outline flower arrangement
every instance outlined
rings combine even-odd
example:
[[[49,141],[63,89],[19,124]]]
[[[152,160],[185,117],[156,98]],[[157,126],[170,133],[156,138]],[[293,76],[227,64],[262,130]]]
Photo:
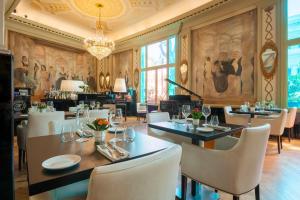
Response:
[[[193,119],[200,119],[202,117],[202,113],[199,108],[195,108],[193,109],[191,114]]]
[[[93,130],[98,131],[103,131],[109,128],[109,123],[107,119],[104,119],[98,118],[91,123],[92,124],[87,124],[87,126]]]
[[[45,109],[47,109],[47,105],[44,103],[39,103],[37,106],[38,110],[41,112]]]

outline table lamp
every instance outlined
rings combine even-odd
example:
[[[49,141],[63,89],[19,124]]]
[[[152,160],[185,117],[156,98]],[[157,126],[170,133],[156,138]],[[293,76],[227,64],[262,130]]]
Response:
[[[113,91],[120,94],[122,93],[126,93],[127,91],[125,80],[124,78],[116,78],[114,86]],[[123,95],[122,98],[123,100]]]

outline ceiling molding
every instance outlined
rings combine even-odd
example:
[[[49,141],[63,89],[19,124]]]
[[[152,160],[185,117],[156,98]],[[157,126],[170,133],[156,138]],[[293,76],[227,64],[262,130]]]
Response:
[[[81,50],[83,50],[83,38],[79,36],[62,31],[33,21],[25,18],[14,15],[10,15],[6,20],[5,24],[7,29],[13,31],[21,33],[37,38],[50,41],[53,42],[67,46],[68,46]]]
[[[123,44],[132,40],[138,39],[142,37],[158,31],[167,27],[173,25],[177,23],[181,23],[201,14],[208,12],[221,6],[232,1],[233,0],[215,0],[207,4],[194,9],[182,15],[176,17],[165,22],[159,24],[148,29],[134,34],[123,38],[119,40],[115,41],[116,45],[117,48]]]
[[[7,18],[14,10],[20,1],[21,0],[6,0],[5,7],[5,17]]]

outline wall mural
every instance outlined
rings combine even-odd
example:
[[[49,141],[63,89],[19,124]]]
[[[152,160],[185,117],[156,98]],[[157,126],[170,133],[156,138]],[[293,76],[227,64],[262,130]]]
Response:
[[[255,60],[256,54],[256,23],[257,21],[256,10],[250,11],[192,31],[192,63],[193,67],[192,80],[192,89],[202,96],[207,102],[220,101],[229,102],[250,100],[254,99],[254,71],[256,64]]]
[[[127,87],[133,87],[133,52],[132,50],[128,50],[118,53],[114,54],[115,62],[115,66],[114,64],[116,78],[118,77],[125,78],[125,80]]]
[[[14,56],[14,83],[15,87],[31,87],[33,90],[34,98],[37,99],[43,97],[45,91],[48,91],[52,88],[59,89],[62,80],[67,79],[82,80],[89,85],[92,90],[97,90],[97,84],[95,75],[96,73],[96,59],[86,52],[63,48],[46,42],[31,38],[25,35],[14,32],[9,32],[9,48],[12,52]]]

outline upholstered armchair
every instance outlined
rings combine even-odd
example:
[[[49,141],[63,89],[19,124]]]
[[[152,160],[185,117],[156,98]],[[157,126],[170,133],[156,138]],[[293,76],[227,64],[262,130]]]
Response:
[[[232,111],[232,107],[230,106],[225,106],[224,109],[225,119],[226,123],[231,124],[241,125],[247,127],[248,127],[249,123],[251,118],[249,114],[234,114],[229,112]]]
[[[178,144],[172,147],[154,154],[137,159],[119,163],[97,167],[94,169],[90,177],[87,200],[115,200],[119,199],[126,200],[174,200],[175,198],[176,186],[180,160],[181,156],[181,148]]]
[[[181,162],[182,176],[182,191],[183,199],[185,199],[186,183],[187,177],[206,185],[233,195],[233,200],[238,200],[239,196],[252,190],[255,189],[256,200],[259,200],[259,188],[267,144],[270,132],[270,125],[267,124],[262,126],[243,129],[241,136],[235,146],[228,150],[223,150],[205,149],[201,147],[184,143],[182,145],[182,158]]]
[[[147,108],[147,104],[143,103],[138,103],[136,104],[137,112],[137,120],[140,120],[140,117],[144,117],[146,119]]]
[[[287,113],[287,118],[285,126],[285,128],[289,129],[288,130],[288,134],[289,142],[290,142],[292,134],[294,129],[293,128],[294,126],[297,113],[297,108],[295,107],[291,108],[290,107],[288,114]]]
[[[251,127],[260,126],[267,123],[271,125],[271,128],[270,135],[275,136],[277,139],[277,143],[278,151],[279,155],[282,148],[282,140],[281,136],[283,135],[285,126],[286,125],[287,115],[287,109],[283,109],[278,117],[274,118],[275,117],[269,118],[265,118],[267,117],[261,118],[252,118],[251,121]]]
[[[151,128],[148,127],[148,135],[155,137],[172,142],[177,144],[181,144],[182,142],[191,143],[191,139],[180,135],[178,135],[164,131],[159,130]],[[155,112],[151,113],[147,113],[147,123],[151,123],[168,121],[170,120],[170,116],[168,112]]]

